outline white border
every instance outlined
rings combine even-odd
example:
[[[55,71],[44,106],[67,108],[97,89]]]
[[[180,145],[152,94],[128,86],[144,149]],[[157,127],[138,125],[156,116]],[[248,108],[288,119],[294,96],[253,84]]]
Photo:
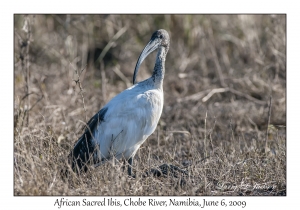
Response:
[[[134,1],[60,1],[56,0],[48,1],[40,1],[25,0],[21,1],[12,1],[9,3],[2,3],[1,16],[0,20],[1,24],[1,75],[4,75],[0,82],[1,86],[0,90],[2,98],[0,127],[2,131],[0,148],[1,154],[1,181],[0,188],[2,209],[28,208],[33,209],[57,209],[53,205],[57,197],[14,197],[13,192],[13,87],[13,13],[132,13],[148,13],[152,14],[157,13],[238,13],[287,13],[287,19],[287,97],[287,128],[287,155],[288,159],[287,168],[287,197],[201,197],[209,200],[234,199],[247,201],[247,205],[246,209],[266,208],[271,209],[282,209],[290,206],[298,206],[299,200],[298,196],[300,187],[298,178],[299,177],[299,132],[299,114],[300,106],[298,98],[300,94],[299,86],[300,70],[299,42],[300,38],[299,29],[299,22],[300,18],[297,5],[286,1],[278,3],[278,1],[261,1],[256,0],[248,1],[192,1],[188,0],[175,2],[154,0]],[[80,200],[84,197],[67,197],[68,199]],[[170,197],[154,197],[160,200],[168,200]],[[94,198],[99,200],[101,197],[86,197],[91,200]],[[126,197],[118,197],[119,200],[128,198]]]

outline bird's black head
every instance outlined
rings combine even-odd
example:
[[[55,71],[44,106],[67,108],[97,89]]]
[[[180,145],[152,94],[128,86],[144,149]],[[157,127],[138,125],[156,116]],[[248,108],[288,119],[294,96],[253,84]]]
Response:
[[[170,41],[169,35],[167,31],[163,29],[159,29],[161,30],[158,30],[153,33],[151,38],[149,42],[143,50],[139,57],[139,58],[136,65],[133,77],[133,85],[135,82],[136,77],[139,68],[144,59],[152,52],[157,49],[162,47],[165,48],[165,54],[167,53],[169,49],[169,45]]]
[[[152,36],[151,39],[151,41],[155,41],[159,43],[160,43],[158,47],[165,47],[169,48],[169,46],[170,40],[169,35],[167,31],[163,29],[158,29],[160,30],[155,31]]]

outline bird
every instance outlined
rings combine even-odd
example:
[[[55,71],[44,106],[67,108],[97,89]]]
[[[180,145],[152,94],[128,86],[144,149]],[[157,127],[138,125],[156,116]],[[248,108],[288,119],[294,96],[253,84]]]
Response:
[[[96,167],[114,158],[119,159],[124,158],[128,163],[128,175],[133,177],[132,172],[133,159],[137,151],[149,136],[154,132],[156,128],[162,113],[164,100],[163,89],[163,83],[165,72],[165,66],[166,56],[169,50],[170,42],[170,38],[168,32],[162,28],[153,33],[148,43],[142,51],[138,59],[134,70],[133,79],[133,86],[126,89],[113,98],[97,113],[87,122],[84,133],[83,133],[68,156],[74,171],[87,171],[87,165],[91,164]],[[152,75],[150,78],[137,83],[136,79],[140,66],[146,57],[157,49],[156,59]]]

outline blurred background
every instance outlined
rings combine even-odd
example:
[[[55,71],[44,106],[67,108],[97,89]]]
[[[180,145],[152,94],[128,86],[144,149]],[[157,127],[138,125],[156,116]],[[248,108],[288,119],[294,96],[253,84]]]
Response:
[[[266,145],[272,154],[277,154],[279,140],[285,145],[286,117],[286,15],[61,15],[52,15],[14,15],[14,101],[15,153],[21,154],[27,142],[37,142],[41,146],[32,149],[32,155],[41,158],[43,148],[61,147],[58,157],[65,155],[82,133],[83,123],[90,119],[104,105],[119,92],[131,86],[134,68],[139,55],[154,31],[162,28],[168,31],[171,39],[170,48],[166,61],[166,72],[164,82],[164,94],[165,98],[163,112],[157,130],[144,144],[140,151],[148,151],[149,146],[159,162],[169,152],[168,158],[182,164],[190,158],[193,144],[201,158],[206,157],[215,147],[222,146],[226,152],[238,151],[242,153],[251,149],[260,149]],[[154,65],[156,52],[153,52],[142,64],[137,80],[141,81],[151,76]],[[142,158],[138,153],[137,159]],[[205,142],[209,138],[210,144]],[[172,148],[176,145],[176,151]]]

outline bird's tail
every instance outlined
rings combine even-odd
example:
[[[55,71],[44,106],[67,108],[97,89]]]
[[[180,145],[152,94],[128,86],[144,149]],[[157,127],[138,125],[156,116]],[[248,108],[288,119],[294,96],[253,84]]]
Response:
[[[81,159],[81,157],[82,155],[75,153],[74,154],[74,150],[68,155],[67,160],[65,166],[60,170],[60,174],[63,179],[68,179],[68,178],[73,175],[79,174],[82,172],[87,172],[88,168],[88,165],[90,165],[90,160],[86,158],[87,159]],[[88,155],[87,153],[86,155]]]

